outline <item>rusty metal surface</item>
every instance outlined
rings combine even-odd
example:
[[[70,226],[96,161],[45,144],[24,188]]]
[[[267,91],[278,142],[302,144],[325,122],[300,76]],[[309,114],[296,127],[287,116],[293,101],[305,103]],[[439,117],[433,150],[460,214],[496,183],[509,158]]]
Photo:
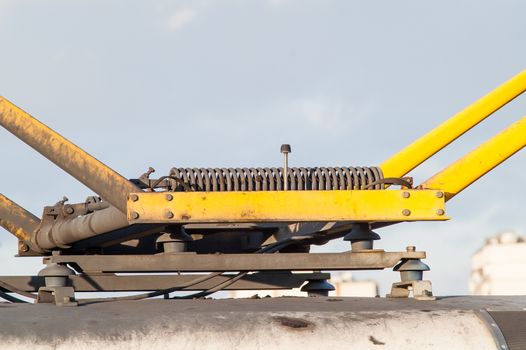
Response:
[[[337,270],[378,269],[391,268],[402,259],[424,259],[426,256],[425,252],[386,252],[382,250],[372,250],[368,251],[335,253],[285,253],[263,254],[206,254],[184,253],[171,253],[151,255],[77,255],[73,256],[61,255],[52,256],[44,259],[48,262],[77,264],[85,272],[178,272],[247,271],[290,270],[302,271],[309,270]]]
[[[38,246],[44,249],[52,249],[58,247],[65,247],[75,242],[126,227],[128,223],[125,215],[121,213],[119,209],[112,206],[86,215],[77,217],[73,217],[63,220],[50,222],[48,226],[43,227],[35,234],[35,241]]]
[[[484,349],[489,347],[474,347],[473,343],[485,338],[490,346],[495,345],[484,323],[480,322],[476,315],[480,309],[503,311],[522,311],[526,306],[526,297],[454,297],[440,298],[435,301],[419,301],[408,299],[360,298],[296,298],[283,298],[206,300],[160,300],[95,303],[73,307],[58,307],[43,304],[29,305],[0,304],[0,343],[4,349],[21,348],[32,345],[44,349],[52,349],[72,347],[79,349],[101,348],[112,349],[134,348],[163,349],[174,347],[191,349],[220,348],[227,346],[238,349],[269,348],[324,348],[330,345],[334,348],[385,349],[402,349],[445,348],[443,342],[456,341],[447,348],[471,348]]]
[[[82,183],[94,191],[117,208],[124,214],[126,211],[126,202],[129,193],[141,190],[125,178],[80,148],[5,99],[0,96],[0,124],[9,131]]]
[[[14,235],[20,240],[28,242],[30,239],[32,234],[36,229],[40,223],[40,219],[0,193],[0,226],[1,226]]]
[[[202,276],[193,274],[177,275],[130,275],[96,274],[94,275],[81,275],[69,276],[68,285],[73,286],[76,292],[114,292],[163,290],[184,285]],[[224,290],[257,290],[288,289],[300,287],[308,279],[330,279],[330,273],[298,273],[276,272],[265,272],[247,275],[224,288]],[[40,276],[0,276],[0,281],[27,292],[37,292],[39,288],[44,286],[44,278]],[[209,289],[232,278],[232,274],[227,274],[214,277],[208,280],[180,289],[186,291],[196,291]]]

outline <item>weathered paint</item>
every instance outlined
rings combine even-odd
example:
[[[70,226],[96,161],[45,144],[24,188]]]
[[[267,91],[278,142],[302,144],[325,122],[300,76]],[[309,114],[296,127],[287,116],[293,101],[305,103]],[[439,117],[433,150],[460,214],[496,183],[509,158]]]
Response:
[[[2,97],[0,97],[0,124],[9,131],[82,183],[94,191],[122,212],[126,213],[126,202],[129,192],[137,192],[141,190],[125,178],[80,148]]]
[[[162,193],[138,193],[131,195],[128,204],[128,218],[131,223],[171,222],[176,223],[239,222],[295,222],[318,221],[362,221],[391,222],[426,220],[448,220],[444,213],[444,198],[437,195],[437,191],[414,190],[364,190],[350,191],[337,190],[333,191],[272,191],[250,192],[180,192],[172,193],[168,196]]]
[[[479,315],[481,309],[520,310],[525,306],[525,298],[447,298],[435,301],[397,300],[378,298],[296,298],[284,298],[221,300],[162,300],[100,303],[76,307],[58,307],[50,305],[6,305],[0,308],[0,348],[7,349],[98,349],[247,349],[438,349],[507,349],[498,346],[491,325]]]
[[[38,227],[40,221],[37,217],[6,197],[2,194],[0,194],[0,225],[19,239],[19,240],[28,241],[31,237],[32,232]]]

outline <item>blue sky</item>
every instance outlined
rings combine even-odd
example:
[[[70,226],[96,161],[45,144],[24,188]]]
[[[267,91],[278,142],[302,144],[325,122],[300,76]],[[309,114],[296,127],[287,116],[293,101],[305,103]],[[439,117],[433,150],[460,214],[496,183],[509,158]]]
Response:
[[[295,0],[239,1],[0,1],[0,93],[129,178],[139,176],[151,165],[162,175],[174,166],[261,166],[280,165],[279,147],[283,142],[292,144],[291,166],[376,165],[452,115],[526,67],[526,27],[523,20],[525,1],[450,1],[434,2],[410,1],[303,1]],[[523,234],[526,230],[524,203],[526,152],[519,153],[447,204],[451,222],[402,224],[377,231],[383,237],[378,246],[387,250],[403,250],[408,244],[427,251],[435,291],[440,294],[466,294],[471,256],[487,237],[509,228]],[[3,129],[0,133],[1,192],[39,215],[43,205],[52,204],[66,195],[73,201],[80,201],[92,193]],[[523,95],[411,174],[419,183],[526,113],[526,99]],[[0,238],[0,273],[35,273],[40,266],[39,259],[13,259],[17,243],[5,230]],[[389,271],[356,273],[359,278],[375,278],[381,282],[382,290],[399,276]],[[348,249],[348,244],[340,241],[324,246],[324,251]]]

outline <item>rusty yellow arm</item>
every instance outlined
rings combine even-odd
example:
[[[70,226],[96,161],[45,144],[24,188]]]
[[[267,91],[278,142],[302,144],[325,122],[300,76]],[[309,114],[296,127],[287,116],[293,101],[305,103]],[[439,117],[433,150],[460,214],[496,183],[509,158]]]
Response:
[[[526,90],[526,70],[514,77],[454,116],[413,143],[387,160],[380,166],[385,177],[402,177],[456,139]]]
[[[33,234],[37,229],[40,223],[40,219],[25,209],[2,194],[0,194],[0,226],[2,227],[15,236],[20,241],[32,248],[32,250],[37,252],[41,251],[34,243],[32,240]]]
[[[0,96],[0,124],[6,129],[61,168],[98,194],[122,212],[126,214],[126,202],[129,193],[141,190],[125,178],[71,142],[4,98]]]
[[[512,125],[454,163],[422,183],[419,187],[426,189],[439,189],[445,191],[447,201],[452,198],[478,179],[521,149],[526,146],[526,117]]]

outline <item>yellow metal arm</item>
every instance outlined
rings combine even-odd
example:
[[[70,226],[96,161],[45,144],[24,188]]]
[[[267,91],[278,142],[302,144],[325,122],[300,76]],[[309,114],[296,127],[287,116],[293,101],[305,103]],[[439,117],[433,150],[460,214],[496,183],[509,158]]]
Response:
[[[218,223],[271,222],[345,221],[384,222],[446,220],[443,193],[439,191],[413,190],[335,190],[333,191],[265,191],[243,192],[141,192],[131,194],[128,203],[128,219],[130,224],[145,223]]]
[[[439,189],[444,191],[446,195],[446,200],[449,200],[482,176],[524,147],[526,146],[526,116],[522,119],[515,123],[448,167],[422,183],[420,187],[426,189]]]
[[[98,194],[122,212],[126,213],[126,201],[129,193],[141,190],[125,178],[86,152],[4,98],[0,96],[0,125],[57,165]]]
[[[402,177],[433,155],[503,106],[525,91],[526,91],[526,71],[523,71],[485,96],[480,99],[410,145],[387,160],[380,166],[385,177]]]

